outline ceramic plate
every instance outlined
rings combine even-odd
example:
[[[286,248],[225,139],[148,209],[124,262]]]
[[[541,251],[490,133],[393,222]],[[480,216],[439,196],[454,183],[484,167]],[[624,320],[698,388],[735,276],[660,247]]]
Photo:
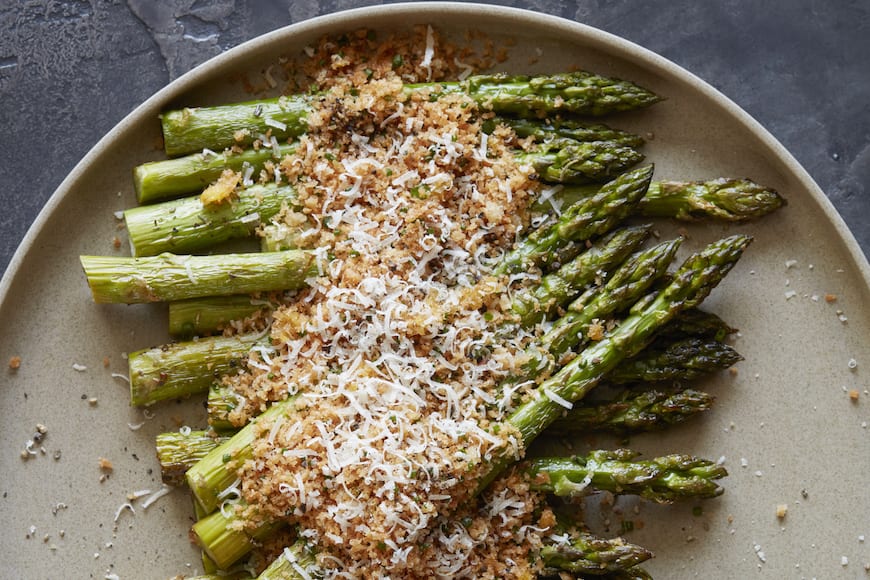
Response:
[[[3,578],[102,578],[112,572],[123,578],[159,578],[201,570],[198,554],[186,540],[192,509],[186,492],[173,492],[147,509],[117,511],[132,491],[161,488],[152,442],[160,431],[204,424],[201,400],[159,406],[151,419],[128,406],[127,384],[111,375],[127,373],[122,353],[167,341],[165,309],[159,306],[98,306],[92,303],[77,257],[81,254],[111,254],[118,231],[113,213],[135,204],[129,170],[136,164],[161,157],[153,146],[159,136],[158,111],[171,106],[229,102],[247,97],[233,73],[261,70],[284,54],[295,54],[324,34],[366,27],[387,31],[426,22],[458,38],[470,23],[510,49],[503,69],[514,72],[559,71],[575,66],[634,80],[668,98],[648,111],[615,120],[617,126],[654,135],[646,150],[659,178],[749,177],[778,189],[789,199],[788,207],[765,220],[745,226],[694,226],[686,228],[692,246],[741,230],[757,238],[740,264],[708,301],[708,307],[742,330],[734,345],[747,357],[734,376],[726,373],[707,385],[719,400],[708,416],[664,434],[633,438],[630,445],[648,455],[684,451],[724,459],[730,471],[725,495],[713,501],[666,506],[617,502],[617,509],[592,516],[594,525],[619,533],[624,519],[633,523],[627,538],[653,549],[657,557],[647,567],[658,578],[864,578],[870,551],[866,475],[870,462],[870,416],[864,366],[870,364],[870,321],[867,262],[829,202],[796,161],[756,122],[708,85],[668,61],[626,41],[576,23],[524,11],[468,4],[407,4],[357,10],[311,20],[258,38],[222,55],[170,84],[122,121],[83,160],[57,190],[27,236],[0,285],[0,411],[0,511]],[[39,423],[48,428],[36,456],[24,462],[19,456]],[[101,483],[100,457],[113,462],[113,472]],[[18,371],[5,368],[14,355],[22,359]],[[779,504],[789,508],[783,520],[775,516]],[[677,228],[663,223],[663,236]],[[848,394],[857,389],[857,403]]]

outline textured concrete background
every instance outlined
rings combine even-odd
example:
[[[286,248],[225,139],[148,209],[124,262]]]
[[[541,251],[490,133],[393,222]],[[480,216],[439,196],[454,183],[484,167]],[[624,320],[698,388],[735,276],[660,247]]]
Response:
[[[335,0],[0,0],[0,140],[5,157],[0,167],[0,271],[4,270],[28,227],[55,188],[95,142],[133,108],[171,80],[218,53],[275,28],[323,14],[381,2]],[[760,121],[793,153],[826,192],[854,232],[866,254],[870,248],[870,42],[870,3],[865,0],[705,0],[511,0],[497,3],[558,15],[615,33],[663,55],[713,84]]]

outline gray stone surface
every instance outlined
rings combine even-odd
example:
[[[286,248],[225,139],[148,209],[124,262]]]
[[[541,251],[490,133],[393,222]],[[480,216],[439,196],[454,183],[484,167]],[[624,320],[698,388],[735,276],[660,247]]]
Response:
[[[380,2],[341,0],[0,0],[0,134],[5,158],[0,165],[0,271],[4,270],[31,222],[59,183],[96,141],[134,107],[177,76],[222,51],[272,29],[326,13]],[[500,4],[531,9],[573,19],[625,37],[680,64],[723,91],[767,127],[798,158],[834,202],[867,254],[870,249],[870,126],[870,4],[864,0],[724,0],[720,1],[670,0],[511,0]]]

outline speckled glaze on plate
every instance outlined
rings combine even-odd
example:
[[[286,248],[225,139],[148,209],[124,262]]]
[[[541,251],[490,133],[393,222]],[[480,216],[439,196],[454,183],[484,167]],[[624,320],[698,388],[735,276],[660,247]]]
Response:
[[[731,472],[724,497],[703,503],[660,506],[619,499],[616,512],[589,513],[590,524],[618,534],[625,519],[634,523],[627,537],[654,550],[656,558],[646,566],[658,578],[865,578],[864,563],[870,561],[870,544],[858,539],[870,533],[870,503],[865,474],[870,466],[870,415],[864,366],[870,364],[870,313],[860,307],[870,302],[870,268],[839,216],[805,171],[761,126],[711,87],[670,62],[624,40],[577,23],[525,11],[473,4],[417,3],[362,9],[319,18],[270,33],[221,55],[174,82],[139,107],[101,140],[60,186],[27,235],[0,284],[0,442],[0,511],[3,578],[102,578],[113,572],[121,578],[162,578],[201,571],[198,553],[187,542],[192,507],[185,492],[175,491],[146,510],[116,512],[132,491],[161,488],[152,439],[161,431],[205,424],[200,400],[158,406],[151,420],[128,406],[127,385],[111,373],[126,373],[123,353],[168,340],[163,306],[94,306],[78,263],[79,254],[111,254],[117,230],[113,213],[135,204],[129,170],[136,164],[159,157],[157,113],[170,106],[228,102],[246,97],[240,85],[229,81],[236,72],[261,70],[282,54],[294,54],[323,34],[365,27],[386,31],[426,22],[457,38],[472,24],[501,43],[513,42],[504,69],[513,72],[555,71],[575,66],[638,81],[668,98],[644,113],[624,115],[612,124],[655,136],[645,149],[659,179],[746,175],[780,190],[789,200],[788,207],[763,221],[743,226],[687,226],[690,249],[735,230],[754,234],[757,242],[706,305],[742,330],[734,345],[746,356],[735,375],[725,374],[706,385],[718,397],[715,409],[704,418],[661,435],[637,436],[630,445],[648,455],[683,451],[724,459]],[[26,462],[19,455],[39,422],[48,428],[40,453]],[[99,457],[113,461],[114,469],[102,484]],[[5,362],[20,355],[21,367],[13,372]],[[787,517],[777,520],[776,509],[787,504]],[[661,224],[662,235],[676,232],[677,226]],[[847,394],[854,388],[860,393],[856,403]]]

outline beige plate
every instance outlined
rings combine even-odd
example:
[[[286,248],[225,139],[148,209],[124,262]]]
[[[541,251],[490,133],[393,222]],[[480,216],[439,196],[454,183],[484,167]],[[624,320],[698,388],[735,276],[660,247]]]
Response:
[[[751,232],[757,242],[708,304],[742,332],[735,345],[746,357],[735,377],[726,374],[709,387],[718,396],[717,407],[703,419],[663,435],[637,437],[630,443],[647,454],[683,451],[724,458],[731,472],[723,498],[703,503],[701,515],[693,515],[693,504],[662,507],[619,500],[625,512],[591,516],[595,524],[619,532],[622,518],[635,522],[628,539],[652,548],[658,556],[648,567],[658,578],[865,578],[864,563],[870,561],[870,544],[858,539],[870,533],[870,498],[865,477],[870,463],[870,435],[862,422],[870,420],[863,365],[869,364],[870,319],[867,263],[847,229],[811,178],[761,126],[711,87],[666,60],[619,38],[569,21],[518,10],[469,4],[405,4],[358,10],[311,20],[258,38],[212,60],[163,89],[120,123],[85,157],[55,193],[18,250],[0,286],[0,410],[0,511],[3,578],[102,578],[111,571],[123,578],[159,578],[202,569],[186,538],[192,514],[186,493],[176,492],[146,510],[116,512],[130,492],[161,487],[152,448],[155,434],[185,423],[196,426],[204,423],[200,401],[163,405],[151,420],[127,406],[126,383],[110,374],[126,372],[122,353],[167,341],[164,307],[95,306],[76,260],[79,254],[112,254],[116,212],[134,204],[130,175],[132,165],[157,157],[158,112],[168,106],[227,102],[245,97],[239,85],[228,82],[234,72],[261,70],[281,54],[295,54],[322,35],[366,26],[385,31],[428,21],[447,33],[462,33],[470,22],[499,41],[516,41],[505,69],[516,72],[559,71],[575,65],[641,82],[669,99],[646,113],[621,117],[616,125],[655,134],[647,149],[660,177],[750,176],[785,193],[790,206],[762,222],[741,227],[695,226],[688,229],[694,246],[733,231]],[[19,455],[39,422],[48,427],[43,453],[25,462]],[[112,460],[115,470],[100,484],[99,456]],[[5,362],[15,355],[23,359],[19,371],[8,370]],[[775,515],[778,503],[788,505],[788,515],[780,522]],[[859,402],[851,402],[844,389],[859,389]]]

